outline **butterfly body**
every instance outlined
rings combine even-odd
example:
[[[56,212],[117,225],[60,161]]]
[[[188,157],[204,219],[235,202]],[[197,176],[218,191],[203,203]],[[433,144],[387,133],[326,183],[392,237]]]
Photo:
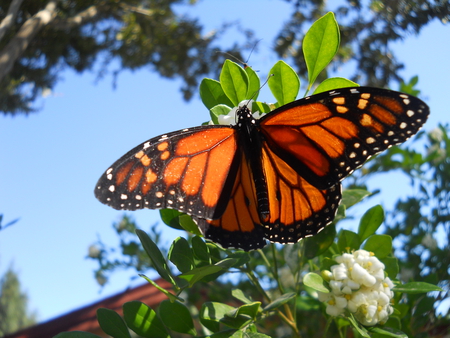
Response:
[[[258,120],[253,118],[247,105],[237,109],[237,124],[232,126],[204,126],[181,130],[153,138],[133,149],[113,164],[101,177],[95,189],[96,197],[102,202],[117,209],[134,210],[144,208],[172,208],[191,215],[206,237],[226,247],[235,247],[249,250],[263,247],[267,240],[280,243],[294,243],[302,238],[314,235],[333,220],[341,199],[341,181],[359,167],[371,156],[395,144],[403,142],[418,131],[428,117],[428,108],[421,100],[405,94],[375,88],[355,87],[326,92],[295,101],[274,110]]]

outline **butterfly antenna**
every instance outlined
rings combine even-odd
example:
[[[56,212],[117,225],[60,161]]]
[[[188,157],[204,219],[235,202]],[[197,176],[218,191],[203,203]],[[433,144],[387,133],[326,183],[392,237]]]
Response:
[[[257,45],[262,39],[259,39],[259,40],[255,42],[254,46],[253,46],[247,59],[247,61],[243,61],[237,57],[228,52],[218,51],[215,52],[220,53],[226,55],[235,61],[243,65],[244,69],[251,66],[248,65],[248,62],[251,56]]]

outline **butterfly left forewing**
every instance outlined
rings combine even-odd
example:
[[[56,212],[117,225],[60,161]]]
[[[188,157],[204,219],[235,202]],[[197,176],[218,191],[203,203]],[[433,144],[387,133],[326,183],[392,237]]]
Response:
[[[210,218],[219,213],[223,212],[218,204],[219,199],[224,193],[224,185],[229,179],[230,169],[235,158],[237,148],[235,131],[231,128],[218,126],[203,126],[174,132],[156,137],[145,142],[130,151],[112,165],[100,178],[95,189],[95,195],[103,203],[117,209],[133,210],[145,208],[155,209],[170,208],[193,215]]]

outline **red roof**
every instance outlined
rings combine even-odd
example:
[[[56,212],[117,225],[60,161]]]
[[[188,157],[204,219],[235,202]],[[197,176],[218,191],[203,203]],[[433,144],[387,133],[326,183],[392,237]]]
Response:
[[[162,301],[167,298],[164,294],[148,283],[136,287],[114,295],[89,305],[83,307],[58,317],[50,320],[19,331],[13,334],[4,336],[4,338],[52,338],[59,333],[66,331],[85,331],[93,333],[103,337],[108,337],[101,329],[98,324],[96,316],[96,312],[98,308],[107,308],[113,310],[122,315],[122,305],[127,302],[135,300],[141,301],[154,309]],[[160,279],[155,282],[163,288],[171,290],[171,284],[164,280]]]

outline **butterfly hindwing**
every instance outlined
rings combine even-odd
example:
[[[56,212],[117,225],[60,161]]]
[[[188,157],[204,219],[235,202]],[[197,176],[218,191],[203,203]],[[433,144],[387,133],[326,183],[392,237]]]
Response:
[[[245,251],[261,248],[266,244],[264,237],[264,233],[258,213],[257,206],[256,192],[253,175],[243,153],[242,153],[232,191],[227,201],[225,210],[219,219],[207,220],[203,218],[194,218],[199,227],[207,238],[221,245],[226,248],[231,247],[244,249]]]
[[[203,126],[177,131],[151,139],[134,148],[113,164],[102,176],[98,182],[95,191],[96,197],[102,202],[116,209],[134,210],[145,208],[155,209],[164,208],[172,208],[196,216],[208,218],[213,218],[214,214],[223,212],[218,204],[219,199],[231,189],[223,189],[231,171],[237,148],[235,130],[229,127],[219,126]]]
[[[268,147],[264,147],[262,161],[266,179],[268,194],[269,208],[270,212],[264,223],[265,237],[272,242],[285,243],[296,243],[302,238],[312,236],[316,234],[320,231],[334,219],[341,199],[341,184],[338,183],[327,189],[320,189],[312,185],[301,176],[291,167],[274,153]]]
[[[264,116],[260,121],[261,130],[267,140],[268,146],[310,183],[319,188],[326,189],[332,186],[350,174],[370,157],[396,144],[402,143],[417,132],[426,120],[429,112],[428,108],[421,100],[409,95],[387,90],[364,87],[345,88],[319,94],[295,101],[279,108]]]

